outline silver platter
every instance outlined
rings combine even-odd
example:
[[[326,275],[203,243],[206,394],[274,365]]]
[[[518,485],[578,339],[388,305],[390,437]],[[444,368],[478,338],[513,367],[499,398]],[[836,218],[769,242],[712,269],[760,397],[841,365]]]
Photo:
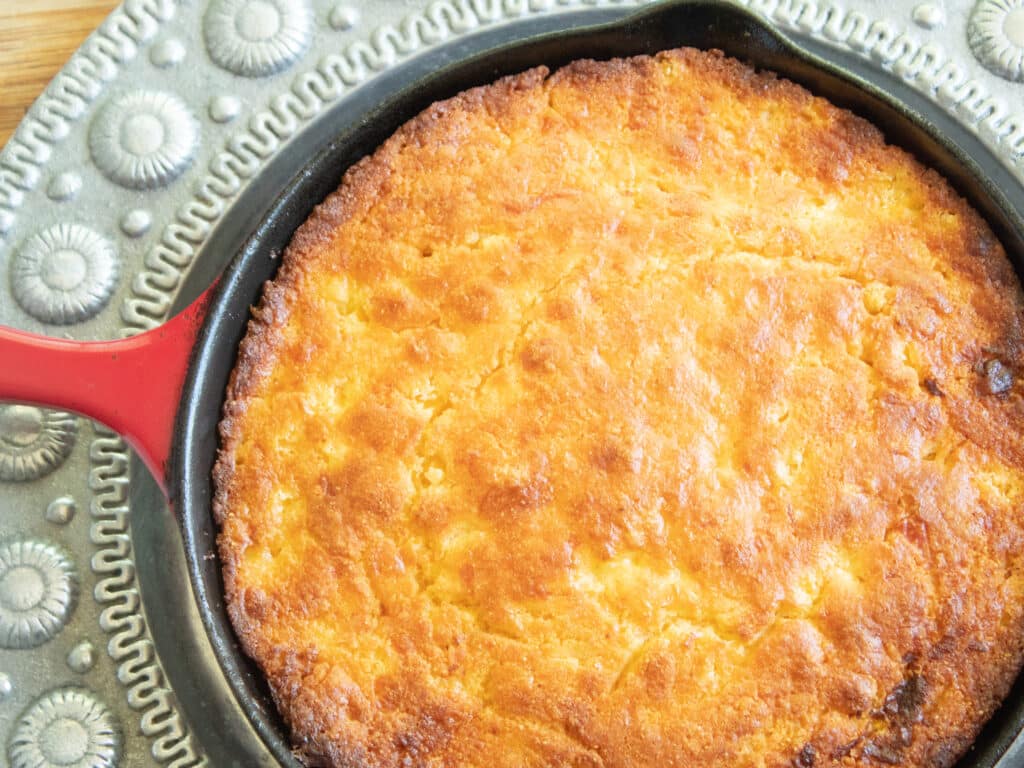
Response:
[[[242,192],[259,184],[274,185],[267,164],[281,152],[299,153],[321,116],[390,68],[423,51],[485,27],[500,28],[524,17],[630,3],[572,0],[369,0],[350,2],[316,0],[126,0],[82,46],[31,109],[0,155],[0,324],[72,339],[116,338],[158,325],[211,268],[204,246]],[[186,722],[178,705],[183,659],[158,654],[161,623],[167,620],[153,574],[182,560],[175,521],[151,485],[132,473],[123,441],[96,424],[59,411],[0,404],[0,763],[17,768],[208,765],[210,729]],[[784,30],[854,53],[903,78],[982,138],[1019,181],[1024,182],[1024,0],[869,0],[843,5],[807,0],[739,0]]]

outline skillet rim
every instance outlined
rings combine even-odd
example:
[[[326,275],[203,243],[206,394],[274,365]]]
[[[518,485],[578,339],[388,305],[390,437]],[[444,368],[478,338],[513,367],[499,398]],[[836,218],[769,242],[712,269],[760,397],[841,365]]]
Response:
[[[194,350],[179,409],[167,483],[182,526],[189,577],[204,630],[215,654],[221,677],[205,681],[236,704],[278,764],[298,768],[287,734],[254,663],[243,655],[224,611],[222,582],[211,511],[210,477],[228,376],[234,366],[237,349],[264,278],[276,272],[276,258],[267,259],[266,252],[279,253],[316,204],[337,187],[343,171],[432,101],[543,61],[553,69],[573,59],[644,53],[698,42],[700,47],[716,47],[761,69],[771,69],[882,127],[888,140],[906,148],[948,178],[997,231],[1020,277],[1024,270],[1024,190],[987,147],[943,109],[867,62],[815,43],[791,38],[744,8],[713,0],[677,0],[640,9],[590,9],[533,18],[470,34],[422,54],[380,76],[341,101],[349,121],[302,166],[268,208],[223,277]],[[961,768],[1010,768],[1024,752],[1024,674],[1020,674],[1009,697],[975,742],[978,751],[956,764]],[[993,739],[985,736],[1007,707],[1013,710]],[[337,105],[318,123],[334,125]],[[243,195],[225,216],[246,208]],[[358,96],[365,104],[361,110],[351,108]],[[601,53],[574,53],[581,46]],[[410,70],[419,77],[402,82]],[[541,61],[533,51],[548,50]],[[706,33],[712,40],[690,40]],[[1012,182],[1003,190],[1003,175]]]

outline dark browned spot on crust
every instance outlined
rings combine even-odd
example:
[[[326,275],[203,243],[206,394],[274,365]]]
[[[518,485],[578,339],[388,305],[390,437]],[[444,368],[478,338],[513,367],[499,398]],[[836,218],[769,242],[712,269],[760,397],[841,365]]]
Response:
[[[932,395],[938,397],[943,397],[944,394],[938,382],[934,379],[930,377],[925,377],[923,380],[923,384],[926,390]]]
[[[812,768],[816,765],[817,751],[813,745],[808,743],[803,746],[800,751],[794,759],[793,764],[795,768]]]
[[[989,359],[984,365],[985,384],[989,393],[999,395],[1007,393],[1012,389],[1014,382],[1012,371],[998,359]]]

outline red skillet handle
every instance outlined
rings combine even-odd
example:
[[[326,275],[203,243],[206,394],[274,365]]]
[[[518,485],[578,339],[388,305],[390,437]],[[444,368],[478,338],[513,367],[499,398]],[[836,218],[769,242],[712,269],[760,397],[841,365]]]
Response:
[[[121,434],[140,456],[166,493],[166,464],[170,451],[175,419],[191,352],[212,296],[212,286],[182,312],[166,323],[150,331],[123,340],[96,342],[65,341],[0,327],[0,400],[59,407],[78,412],[104,423]]]

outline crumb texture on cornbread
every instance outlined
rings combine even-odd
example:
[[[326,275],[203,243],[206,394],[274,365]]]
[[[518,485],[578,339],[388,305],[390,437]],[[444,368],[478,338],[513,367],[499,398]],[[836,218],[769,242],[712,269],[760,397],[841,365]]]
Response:
[[[713,52],[684,49],[647,57],[528,71],[431,106],[355,167],[296,235],[250,324],[226,403],[215,495],[228,605],[239,639],[264,671],[302,759],[313,767],[672,767],[951,766],[1004,696],[1021,664],[1024,639],[1024,422],[1021,289],[1000,244],[982,220],[938,177],[861,120],[798,87]]]

